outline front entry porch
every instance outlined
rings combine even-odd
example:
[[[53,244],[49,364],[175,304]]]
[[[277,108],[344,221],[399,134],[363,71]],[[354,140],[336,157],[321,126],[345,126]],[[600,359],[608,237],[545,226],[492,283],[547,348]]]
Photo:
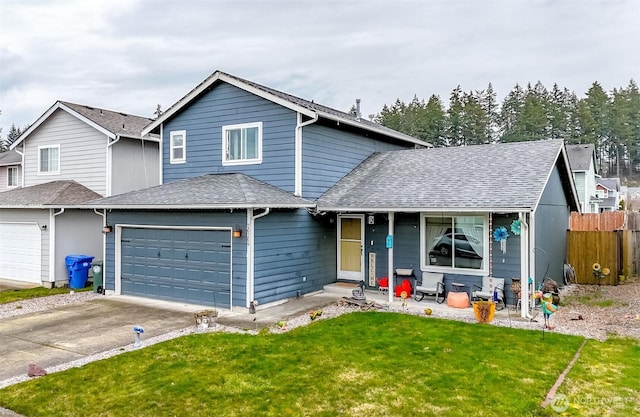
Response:
[[[436,303],[435,298],[427,296],[423,300],[419,302],[412,298],[405,299],[407,311],[423,310],[428,308],[432,310],[433,314],[437,316],[462,318],[469,321],[475,321],[473,309],[470,305],[468,308],[453,308],[448,306],[446,302],[441,304]],[[371,289],[365,289],[366,300],[375,302],[382,305],[389,305],[390,309],[397,310],[402,309],[403,300],[398,297],[393,297],[393,301],[389,304],[389,297],[387,293],[382,293],[377,290]],[[352,291],[358,287],[358,284],[341,282],[337,282],[324,286],[323,291],[327,294],[334,294],[339,296],[348,297],[352,297]],[[513,306],[509,305],[507,308],[495,312],[495,319],[525,320],[520,317],[519,311],[515,311]]]

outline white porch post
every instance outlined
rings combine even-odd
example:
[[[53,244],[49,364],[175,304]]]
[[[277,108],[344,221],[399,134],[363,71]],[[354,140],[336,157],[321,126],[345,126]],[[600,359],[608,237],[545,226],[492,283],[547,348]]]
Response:
[[[522,211],[519,215],[521,226],[521,233],[520,237],[521,241],[520,247],[521,273],[521,296],[520,301],[521,311],[521,317],[525,318],[529,318],[529,297],[530,299],[529,290],[529,264],[530,260],[529,255],[529,226],[527,222],[526,213]]]
[[[389,303],[393,303],[394,286],[393,271],[394,267],[393,246],[394,224],[394,212],[388,212],[388,234],[391,238],[391,245],[388,245],[388,263],[388,299]]]

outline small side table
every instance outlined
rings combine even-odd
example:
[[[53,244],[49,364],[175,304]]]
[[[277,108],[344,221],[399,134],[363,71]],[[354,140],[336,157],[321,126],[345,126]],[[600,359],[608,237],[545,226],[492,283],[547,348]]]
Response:
[[[465,288],[465,284],[461,283],[453,282],[451,285],[453,289],[454,292],[466,292]]]

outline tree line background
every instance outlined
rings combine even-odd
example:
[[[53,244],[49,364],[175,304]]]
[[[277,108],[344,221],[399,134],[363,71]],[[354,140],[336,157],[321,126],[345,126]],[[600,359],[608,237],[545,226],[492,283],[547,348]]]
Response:
[[[397,99],[392,106],[384,105],[380,113],[369,116],[373,121],[425,141],[437,147],[552,139],[562,139],[571,144],[587,143],[594,144],[598,158],[598,170],[603,176],[632,177],[640,170],[640,91],[633,78],[626,87],[615,88],[607,93],[598,82],[594,82],[581,99],[575,93],[556,84],[549,90],[539,81],[534,85],[529,84],[524,88],[516,84],[500,104],[490,82],[486,89],[464,92],[459,85],[450,93],[448,107],[438,95],[431,95],[427,101],[416,96],[408,103]],[[29,127],[20,128],[13,124],[4,138],[0,129],[0,152],[5,150]],[[159,104],[154,115],[162,114]]]
[[[640,92],[633,78],[626,87],[615,88],[607,93],[598,82],[594,82],[581,99],[575,93],[556,84],[549,90],[539,81],[534,85],[529,84],[524,88],[517,84],[499,104],[491,83],[484,90],[464,92],[459,85],[450,93],[448,107],[438,95],[431,95],[427,101],[416,96],[408,104],[398,98],[393,105],[384,105],[381,112],[369,117],[374,121],[439,147],[549,139],[562,139],[571,144],[594,144],[598,158],[599,172],[606,176],[632,175],[640,169]]]

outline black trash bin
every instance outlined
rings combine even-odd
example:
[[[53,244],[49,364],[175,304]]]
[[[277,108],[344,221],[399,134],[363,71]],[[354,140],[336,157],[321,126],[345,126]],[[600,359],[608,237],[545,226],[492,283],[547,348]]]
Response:
[[[65,257],[65,262],[69,275],[69,288],[78,289],[85,287],[88,279],[88,273],[91,267],[91,263],[94,258],[95,257],[83,255],[69,255]]]

